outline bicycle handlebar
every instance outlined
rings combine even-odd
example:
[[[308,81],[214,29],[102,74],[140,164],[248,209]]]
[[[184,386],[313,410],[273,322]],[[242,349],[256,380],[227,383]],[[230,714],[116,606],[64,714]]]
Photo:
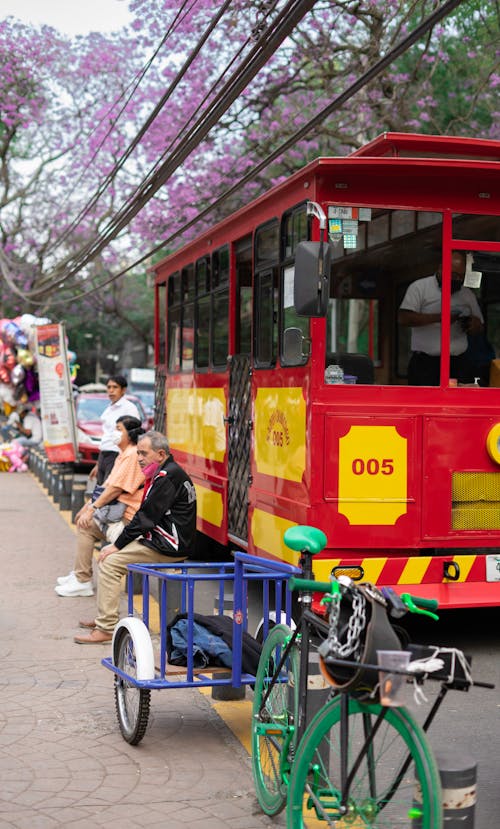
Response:
[[[290,591],[322,592],[331,595],[339,592],[339,586],[337,581],[323,582],[293,576],[289,579],[288,584]],[[400,598],[406,607],[407,611],[425,613],[429,615],[438,609],[438,602],[434,599],[429,599],[412,595],[408,593],[403,593]]]
[[[288,581],[288,586],[291,591],[298,591],[321,592],[331,594],[338,592],[339,589],[337,581],[325,582],[321,582],[292,576]]]

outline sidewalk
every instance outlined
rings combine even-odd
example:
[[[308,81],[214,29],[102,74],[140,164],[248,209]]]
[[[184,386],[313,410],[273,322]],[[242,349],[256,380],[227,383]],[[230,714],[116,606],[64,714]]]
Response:
[[[81,646],[72,643],[80,618],[92,618],[96,598],[59,598],[54,591],[56,576],[67,573],[72,567],[75,540],[73,531],[32,474],[1,474],[0,479],[2,598],[0,609],[1,698],[0,719],[0,828],[33,829],[111,827],[159,827],[171,829],[253,829],[286,826],[283,814],[272,820],[261,813],[254,795],[250,757],[217,713],[209,696],[195,689],[169,689],[152,694],[150,724],[140,746],[131,747],[121,738],[114,710],[113,677],[99,662],[110,650],[109,645]],[[236,713],[236,726],[247,731],[248,705],[236,702],[227,705],[241,706],[241,717]]]

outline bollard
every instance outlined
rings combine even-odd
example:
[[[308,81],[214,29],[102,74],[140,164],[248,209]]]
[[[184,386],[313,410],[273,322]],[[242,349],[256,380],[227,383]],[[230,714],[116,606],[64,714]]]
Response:
[[[41,464],[41,468],[40,479],[43,487],[46,489],[48,488],[48,480],[49,466],[48,461],[46,456],[43,456]]]
[[[59,494],[59,485],[60,469],[58,464],[54,464],[52,468],[51,478],[51,482],[49,488],[49,494],[52,496],[54,503],[58,504]]]
[[[73,481],[73,472],[67,469],[62,469],[58,477],[58,497],[57,501],[61,510],[70,510],[72,505],[71,501]]]
[[[439,770],[443,793],[443,822],[447,829],[473,829],[476,795],[477,763],[470,755],[457,751],[453,753],[435,752],[436,760]],[[412,829],[421,829],[422,824],[420,818],[412,820]]]
[[[55,503],[58,503],[58,494],[59,476],[60,470],[58,464],[51,464],[51,474],[49,480],[49,484],[48,493],[53,499]]]
[[[70,505],[72,516],[72,522],[74,523],[77,514],[84,504],[85,500],[85,496],[86,484],[83,482],[77,482],[73,481],[72,486],[70,500]]]
[[[231,685],[217,686],[213,685],[211,693],[211,698],[215,700],[224,701],[237,701],[245,699],[246,691],[245,684],[235,688]],[[225,593],[223,601],[219,601],[218,595],[214,600],[214,615],[218,615],[222,614],[233,617],[233,595]],[[218,678],[227,678],[231,677],[231,671],[218,673]]]

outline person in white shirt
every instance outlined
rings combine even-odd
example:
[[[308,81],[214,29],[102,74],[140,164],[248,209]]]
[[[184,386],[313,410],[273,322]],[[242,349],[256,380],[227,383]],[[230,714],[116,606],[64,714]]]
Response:
[[[35,446],[39,445],[42,440],[42,424],[40,419],[34,409],[33,404],[27,402],[23,407],[20,413],[20,422],[14,427],[18,433],[14,438],[18,443],[26,447]]]
[[[439,266],[435,274],[415,281],[409,285],[399,309],[398,320],[400,325],[411,327],[411,355],[408,367],[408,385],[440,385],[441,325],[441,270]],[[450,354],[450,376],[462,383],[473,383],[473,367],[467,358],[468,336],[476,336],[482,332],[484,319],[473,291],[463,286],[466,264],[465,254],[455,250],[452,254],[451,264],[452,270],[451,299]]]
[[[101,419],[103,430],[97,465],[91,470],[89,478],[95,478],[98,485],[103,484],[112,469],[118,453],[118,447],[114,441],[114,437],[117,419],[127,414],[140,420],[140,415],[134,403],[126,398],[127,380],[123,375],[113,375],[108,378],[106,386],[110,403],[101,415]]]

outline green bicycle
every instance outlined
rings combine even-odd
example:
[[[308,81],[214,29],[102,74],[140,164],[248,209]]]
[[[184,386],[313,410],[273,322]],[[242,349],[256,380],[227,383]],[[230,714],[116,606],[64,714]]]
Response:
[[[338,674],[330,698],[308,724],[308,667],[310,646],[327,641],[331,625],[311,610],[312,596],[317,591],[327,594],[335,609],[339,598],[345,591],[360,592],[350,580],[340,578],[324,584],[313,580],[312,557],[324,548],[327,539],[319,529],[308,527],[293,527],[285,532],[285,543],[300,554],[301,577],[290,579],[290,588],[298,591],[302,608],[299,623],[294,630],[280,623],[271,630],[264,644],[255,683],[252,722],[252,764],[257,797],[264,812],[273,816],[287,806],[287,828],[292,829],[326,826],[347,829],[442,829],[441,783],[433,752],[425,733],[449,687],[464,689],[473,683],[468,673],[451,677],[448,672],[441,673],[442,691],[422,727],[405,708],[388,708],[362,690],[369,679],[378,676],[377,666],[354,648],[352,657],[321,660],[323,672],[327,669]],[[412,611],[430,613],[437,603],[407,597]],[[408,610],[394,593],[389,599],[399,616]],[[353,641],[360,638],[355,623]]]

